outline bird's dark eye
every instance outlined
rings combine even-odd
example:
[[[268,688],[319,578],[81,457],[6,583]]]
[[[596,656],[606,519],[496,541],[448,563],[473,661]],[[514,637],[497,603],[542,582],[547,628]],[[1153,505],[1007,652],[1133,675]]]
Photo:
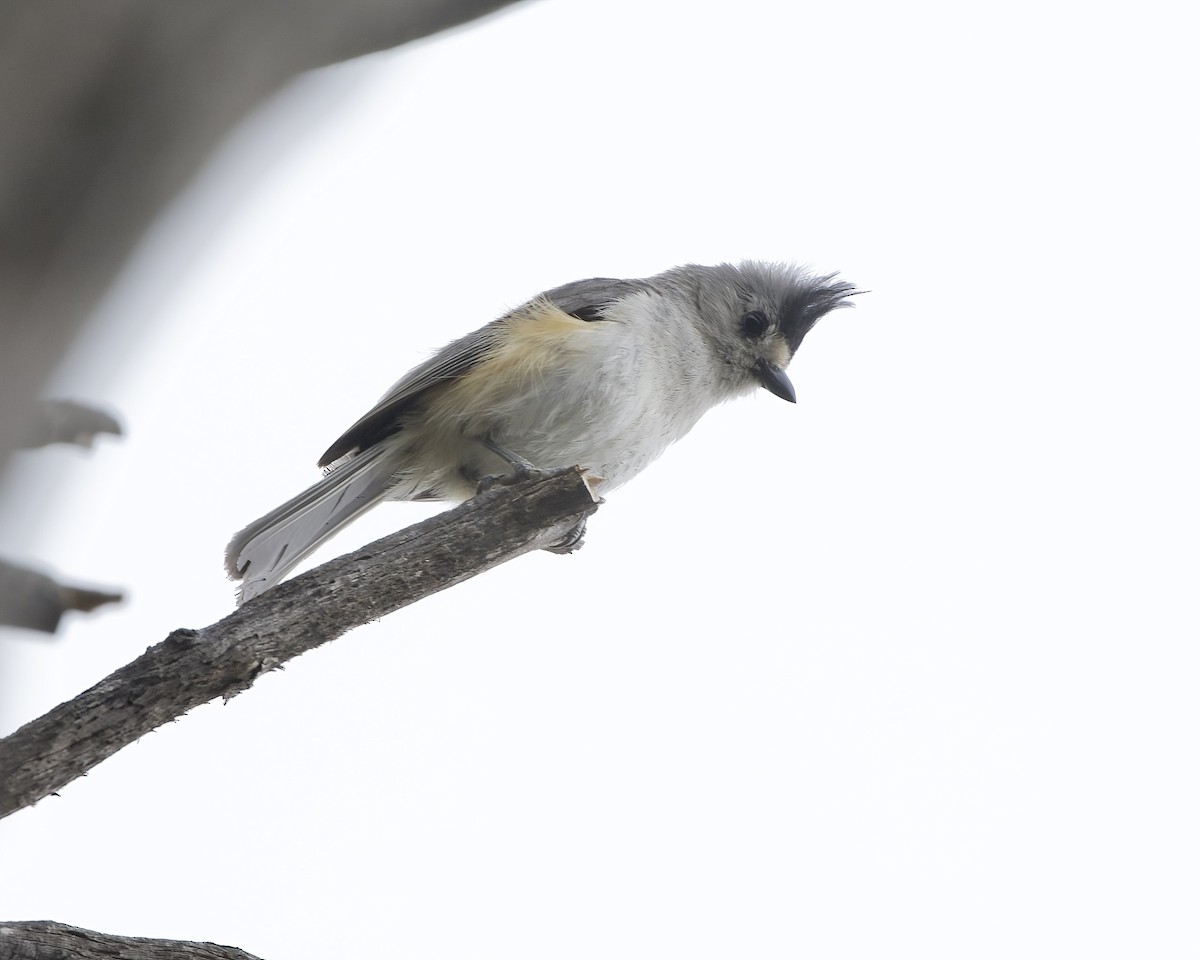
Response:
[[[741,328],[744,335],[751,339],[758,339],[765,335],[771,323],[763,312],[755,310],[743,315],[741,319]]]

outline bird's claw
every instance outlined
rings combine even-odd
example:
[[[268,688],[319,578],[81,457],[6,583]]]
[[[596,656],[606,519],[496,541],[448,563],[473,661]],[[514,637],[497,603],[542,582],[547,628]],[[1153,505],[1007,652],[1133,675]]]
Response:
[[[581,547],[586,529],[587,517],[581,517],[562,539],[544,548],[545,551],[562,555],[570,554]]]
[[[517,464],[510,473],[499,475],[486,475],[478,481],[476,492],[478,494],[484,493],[496,486],[510,486],[528,480],[546,476],[551,472],[524,464]]]

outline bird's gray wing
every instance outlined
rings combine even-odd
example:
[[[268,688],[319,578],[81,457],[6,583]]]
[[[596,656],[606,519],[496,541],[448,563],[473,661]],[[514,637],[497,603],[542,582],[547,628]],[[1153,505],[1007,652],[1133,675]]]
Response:
[[[398,381],[378,403],[335,441],[321,457],[318,465],[325,468],[347,455],[370,447],[396,432],[401,417],[422,392],[433,386],[461,376],[494,352],[510,318],[522,311],[522,307],[448,345],[428,360],[414,368]],[[546,292],[537,300],[548,300],[570,315],[589,322],[603,319],[604,307],[642,285],[637,281],[595,278],[570,283]]]
[[[601,278],[593,278],[572,282],[543,293],[543,298],[552,302],[566,313],[582,320],[590,322],[604,319],[604,310],[611,303],[645,286],[642,281]]]
[[[435,385],[458,377],[489,356],[495,347],[502,322],[497,320],[451,343],[427,360],[411,370],[395,384],[377,404],[346,431],[327,449],[317,465],[325,467],[352,453],[366,449],[396,432],[400,418],[422,392]]]

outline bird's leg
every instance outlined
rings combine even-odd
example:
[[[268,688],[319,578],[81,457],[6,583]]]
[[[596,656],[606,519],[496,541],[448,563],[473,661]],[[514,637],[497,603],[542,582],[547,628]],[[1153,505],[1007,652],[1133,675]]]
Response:
[[[483,445],[510,465],[513,469],[512,474],[499,477],[491,475],[483,477],[478,484],[477,493],[482,493],[498,483],[512,484],[546,472],[536,467],[529,461],[490,439],[482,440]],[[559,554],[569,554],[581,547],[586,528],[586,517],[581,517],[562,539],[544,548],[548,552]]]
[[[484,447],[505,461],[512,469],[512,473],[503,476],[487,475],[480,479],[477,486],[477,493],[482,493],[499,483],[511,484],[524,480],[544,472],[535,467],[531,462],[490,439],[485,439],[480,441]]]
[[[537,472],[537,468],[528,460],[502,446],[491,439],[486,439],[481,442],[489,450],[507,462],[513,468],[515,473],[519,475]]]

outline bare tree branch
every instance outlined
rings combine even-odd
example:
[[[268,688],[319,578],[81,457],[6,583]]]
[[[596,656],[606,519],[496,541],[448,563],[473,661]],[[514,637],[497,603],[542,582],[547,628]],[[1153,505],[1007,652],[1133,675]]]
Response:
[[[228,699],[249,688],[258,677],[298,655],[364,624],[524,553],[556,545],[582,519],[597,510],[597,499],[581,469],[568,468],[497,486],[454,509],[389,536],[275,587],[215,624],[199,630],[181,629],[96,685],[0,741],[0,818],[34,803],[56,791],[126,745],[194,707],[218,697]]]
[[[231,960],[260,960],[255,956],[237,948],[193,941],[178,941],[109,935],[50,921],[24,921],[20,922],[0,922],[0,960]]]

